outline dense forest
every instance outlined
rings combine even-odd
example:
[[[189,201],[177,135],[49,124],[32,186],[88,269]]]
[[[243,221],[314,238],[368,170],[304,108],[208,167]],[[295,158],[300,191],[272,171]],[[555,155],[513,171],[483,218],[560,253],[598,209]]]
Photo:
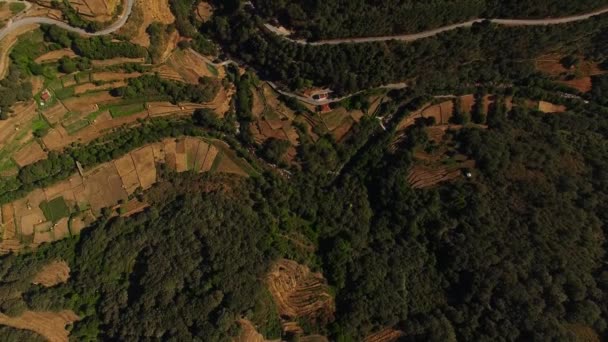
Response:
[[[537,18],[554,17],[587,12],[608,4],[605,0],[588,0],[570,1],[560,0],[542,1],[526,0],[510,1],[488,0],[442,0],[438,1],[402,0],[377,1],[365,0],[330,0],[320,1],[298,0],[294,1],[274,0],[254,0],[256,10],[267,20],[276,19],[281,24],[296,31],[297,36],[314,40],[348,37],[359,37],[392,35],[417,32],[478,18]]]
[[[328,325],[308,324],[306,329],[328,335],[332,341],[355,341],[385,326],[398,327],[412,340],[431,341],[481,340],[572,340],[575,326],[590,327],[601,336],[607,338],[608,286],[604,241],[608,196],[608,150],[604,142],[608,133],[608,110],[593,104],[558,115],[548,115],[518,107],[510,112],[498,106],[488,114],[489,129],[469,128],[452,132],[457,151],[477,160],[476,176],[425,190],[412,190],[405,180],[414,148],[424,148],[428,142],[423,133],[393,152],[388,152],[395,133],[378,129],[373,120],[363,120],[357,128],[358,135],[339,145],[328,135],[315,142],[303,136],[298,155],[300,166],[289,180],[270,172],[243,181],[231,177],[163,174],[165,180],[145,195],[153,205],[148,211],[130,218],[103,219],[76,238],[48,245],[29,255],[4,257],[0,265],[3,274],[0,291],[22,293],[21,299],[0,303],[7,310],[15,314],[28,307],[39,310],[72,308],[84,318],[71,329],[74,340],[113,339],[123,340],[160,339],[219,341],[239,333],[234,320],[242,316],[252,319],[262,331],[272,331],[278,317],[265,309],[273,302],[264,294],[262,278],[272,261],[286,256],[309,264],[325,274],[336,295],[336,319]],[[29,284],[28,278],[47,260],[66,259],[74,272],[68,283],[48,290]],[[299,232],[319,248],[315,251],[296,249],[283,236]],[[415,92],[400,92],[392,95],[401,105],[402,116],[420,100]],[[544,92],[531,89],[521,89],[518,94]]]
[[[409,44],[394,43],[314,47],[294,45],[259,31],[259,18],[239,9],[238,1],[224,1],[213,20],[203,26],[192,21],[192,0],[170,0],[180,33],[202,40],[214,36],[228,53],[236,56],[267,78],[284,81],[296,89],[313,81],[345,93],[396,81],[411,80],[412,88],[387,93],[389,103],[378,110],[389,120],[383,130],[374,117],[363,117],[340,144],[329,134],[320,133],[316,141],[301,127],[295,163],[290,167],[280,159],[290,145],[273,139],[257,146],[250,135],[255,73],[228,69],[228,79],[236,85],[232,112],[223,120],[209,110],[196,111],[192,118],[149,120],[136,127],[119,129],[86,145],[76,145],[21,169],[17,176],[0,180],[0,204],[73,175],[77,160],[87,169],[120,156],[144,144],[173,136],[216,136],[227,141],[259,171],[249,178],[215,174],[174,173],[159,166],[160,182],[142,195],[151,207],[130,217],[113,217],[111,209],[78,236],[42,246],[25,254],[0,256],[0,312],[16,317],[25,310],[74,310],[81,319],[68,328],[74,341],[116,340],[225,341],[239,334],[237,318],[249,318],[266,338],[278,338],[279,316],[262,280],[275,260],[289,257],[325,275],[337,308],[331,322],[300,321],[305,333],[317,333],[339,342],[357,341],[387,326],[403,331],[405,341],[574,341],[581,329],[591,330],[601,340],[608,340],[608,265],[605,245],[608,217],[608,77],[594,76],[591,92],[584,99],[569,99],[559,95],[563,89],[536,73],[530,59],[557,48],[605,63],[608,59],[608,16],[570,25],[536,28],[501,28],[483,24]],[[397,140],[396,124],[438,93],[464,88],[473,89],[479,99],[488,91],[477,85],[486,84],[498,98],[486,116],[472,115],[471,120],[488,126],[466,126],[446,132],[454,152],[476,161],[472,176],[424,189],[413,189],[406,181],[417,151],[434,149],[423,119],[405,131],[405,140]],[[122,97],[202,102],[210,99],[220,85],[204,78],[196,86],[164,80],[148,74],[113,92]],[[103,58],[148,52],[105,39],[84,40],[44,26],[46,40],[62,46],[80,46],[80,54]],[[527,3],[525,16],[568,13],[600,3],[585,1],[538,6],[525,2],[473,2],[481,14],[509,16]],[[49,260],[66,260],[72,272],[67,282],[51,288],[31,284],[34,276]],[[506,96],[568,104],[567,112],[547,115],[516,102],[512,111],[505,107]],[[286,16],[274,12],[287,6],[297,13],[299,1],[290,5],[278,0],[254,2],[269,16]],[[29,332],[0,327],[0,341],[38,340]],[[315,248],[301,248],[286,238],[299,235]],[[252,154],[255,149],[260,157],[285,169],[280,172]],[[344,106],[364,107],[356,97]],[[17,69],[11,71],[15,81],[23,78]],[[421,2],[398,2],[425,7]],[[310,0],[306,6],[325,6]]]
[[[310,83],[321,86],[328,86],[339,94],[347,93],[395,82],[414,81],[417,86],[432,91],[450,91],[455,88],[482,83],[490,85],[529,81],[540,77],[534,69],[533,59],[547,52],[562,49],[564,53],[582,54],[604,62],[607,58],[606,51],[596,51],[591,55],[592,47],[605,39],[608,15],[573,24],[544,27],[500,27],[485,23],[476,25],[471,29],[461,29],[444,33],[434,37],[409,43],[395,42],[310,46],[292,43],[261,31],[255,17],[242,11],[217,17],[208,29],[224,47],[226,51],[255,68],[264,78],[282,81],[292,88],[296,89]]]

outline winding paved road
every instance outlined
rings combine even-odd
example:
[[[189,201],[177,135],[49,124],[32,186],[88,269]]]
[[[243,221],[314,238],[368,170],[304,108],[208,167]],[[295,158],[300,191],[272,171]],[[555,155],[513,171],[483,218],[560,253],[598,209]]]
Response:
[[[126,4],[124,12],[118,17],[118,20],[108,27],[100,31],[94,32],[88,32],[80,28],[73,27],[61,21],[44,17],[27,17],[9,21],[6,26],[6,27],[0,30],[0,40],[4,39],[10,33],[22,27],[31,25],[40,24],[56,25],[66,30],[86,36],[100,36],[109,34],[114,32],[121,28],[126,22],[132,11],[133,5],[135,0],[123,0]]]
[[[470,27],[476,23],[480,23],[486,20],[495,24],[506,26],[542,26],[563,24],[586,20],[592,17],[603,14],[608,12],[608,7],[607,7],[588,13],[558,18],[536,19],[486,19],[482,18],[468,21],[467,22],[450,25],[435,29],[413,34],[374,37],[352,38],[325,40],[313,42],[309,42],[302,40],[295,40],[285,36],[279,29],[269,24],[265,24],[266,29],[294,43],[303,44],[314,46],[325,45],[334,45],[348,43],[359,43],[376,42],[393,40],[404,41],[408,42],[431,37],[441,33],[454,30],[460,28]]]

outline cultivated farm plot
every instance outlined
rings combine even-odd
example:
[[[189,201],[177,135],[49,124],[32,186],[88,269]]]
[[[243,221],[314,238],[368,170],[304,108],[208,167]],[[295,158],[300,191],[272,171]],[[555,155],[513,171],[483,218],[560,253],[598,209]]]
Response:
[[[271,269],[266,278],[266,284],[276,303],[278,312],[281,316],[291,320],[299,318],[305,318],[322,321],[330,319],[335,311],[335,305],[333,297],[329,294],[329,288],[325,280],[321,274],[317,273],[312,273],[309,268],[294,261],[284,259],[277,262]]]
[[[30,330],[42,336],[49,341],[58,342],[69,342],[69,332],[66,328],[66,326],[75,322],[80,319],[72,310],[64,310],[59,312],[27,311],[16,317],[10,317],[0,313],[0,324],[12,327],[18,329]]]
[[[438,184],[451,181],[463,176],[463,170],[468,169],[475,169],[475,162],[471,160],[469,161],[460,162],[452,165],[434,166],[429,166],[417,164],[411,168],[407,177],[407,181],[413,188],[420,189],[432,187]]]
[[[0,253],[17,250],[25,246],[35,247],[41,244],[54,241],[77,234],[100,214],[103,208],[115,208],[123,199],[126,203],[121,211],[122,215],[143,210],[147,203],[128,201],[129,197],[139,188],[147,189],[157,182],[157,163],[165,163],[170,168],[179,172],[189,171],[198,172],[224,172],[247,177],[252,171],[249,165],[221,142],[190,137],[176,139],[172,138],[137,149],[113,161],[102,164],[89,170],[85,170],[84,177],[74,174],[68,179],[43,189],[35,190],[23,198],[2,206],[3,235],[0,244]]]
[[[46,158],[47,154],[37,142],[32,141],[12,156],[15,162],[20,168]]]

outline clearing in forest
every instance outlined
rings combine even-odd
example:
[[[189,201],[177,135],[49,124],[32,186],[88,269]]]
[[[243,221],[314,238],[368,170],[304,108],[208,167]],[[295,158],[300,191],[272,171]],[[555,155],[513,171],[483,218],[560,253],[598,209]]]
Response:
[[[271,293],[275,301],[279,314],[283,317],[291,319],[303,318],[325,322],[330,322],[333,318],[335,310],[335,305],[334,300],[329,292],[329,288],[325,280],[321,274],[311,272],[307,266],[301,265],[294,261],[283,259],[274,264],[266,278],[266,282]]]
[[[60,260],[54,261],[44,266],[36,275],[32,281],[32,284],[37,285],[41,285],[45,287],[51,287],[59,284],[64,283],[69,279],[70,271],[69,265],[65,261]]]
[[[538,110],[544,113],[562,113],[566,111],[567,110],[566,106],[562,105],[558,105],[548,102],[544,101],[540,101],[538,106]]]
[[[66,326],[75,322],[80,319],[72,310],[64,310],[59,312],[44,312],[26,311],[17,317],[10,317],[0,313],[0,324],[19,329],[30,330],[42,336],[51,342],[69,342],[69,332],[66,328]]]

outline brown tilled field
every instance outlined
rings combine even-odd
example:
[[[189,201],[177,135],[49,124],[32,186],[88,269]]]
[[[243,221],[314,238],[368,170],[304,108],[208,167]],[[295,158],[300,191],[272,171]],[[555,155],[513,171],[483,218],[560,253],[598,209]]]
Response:
[[[42,336],[51,342],[69,342],[69,333],[65,327],[80,319],[72,310],[64,310],[59,312],[42,312],[26,311],[18,317],[10,317],[0,313],[0,324],[19,329],[30,330]]]
[[[19,167],[23,167],[27,165],[31,164],[39,160],[47,158],[47,154],[37,142],[33,141],[21,149],[15,154],[13,156],[14,161],[16,162]]]
[[[68,110],[61,102],[57,102],[57,103],[43,112],[43,116],[46,118],[49,123],[53,125],[61,121],[61,120],[68,111]]]
[[[44,266],[36,275],[32,281],[33,284],[37,285],[41,285],[45,287],[51,287],[59,284],[64,283],[69,279],[70,271],[69,265],[64,261],[54,261],[49,264]]]
[[[152,146],[148,146],[137,150],[130,153],[133,159],[133,160],[141,186],[144,190],[149,189],[157,180],[155,161]]]
[[[334,301],[329,293],[329,289],[325,280],[321,274],[317,273],[312,273],[309,268],[296,262],[284,259],[276,263],[271,269],[266,278],[266,282],[273,297],[280,315],[291,319],[300,317],[327,322],[332,319],[335,309]]]

